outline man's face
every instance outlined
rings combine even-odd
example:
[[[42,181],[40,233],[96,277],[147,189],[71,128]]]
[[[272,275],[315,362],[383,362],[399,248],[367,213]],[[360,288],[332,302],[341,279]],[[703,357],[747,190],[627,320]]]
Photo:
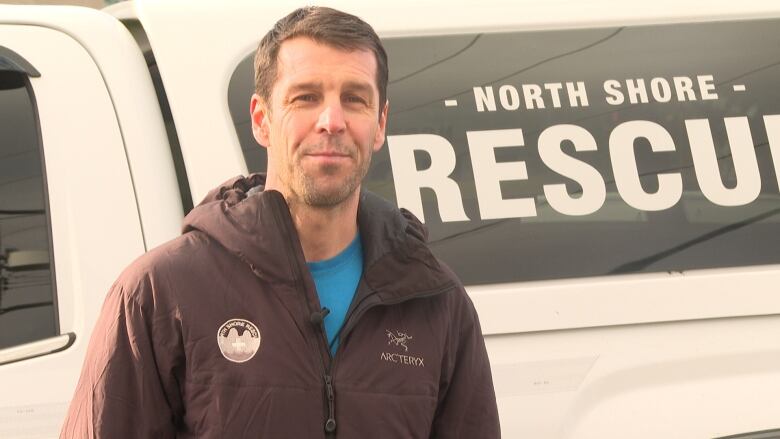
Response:
[[[296,38],[283,42],[278,53],[277,77],[271,93],[270,104],[255,94],[252,99],[251,108],[253,132],[257,141],[268,148],[268,179],[287,197],[314,207],[327,208],[337,206],[355,194],[368,170],[372,153],[380,149],[384,141],[387,110],[385,103],[380,103],[376,80],[376,62],[373,52],[366,50],[344,51],[304,38]]]

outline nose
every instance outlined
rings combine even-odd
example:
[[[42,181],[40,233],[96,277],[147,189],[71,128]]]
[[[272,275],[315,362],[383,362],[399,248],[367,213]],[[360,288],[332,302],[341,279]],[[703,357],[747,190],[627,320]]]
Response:
[[[317,123],[317,132],[331,134],[340,134],[345,130],[346,126],[343,109],[340,103],[332,103],[325,106],[325,107],[320,114]]]

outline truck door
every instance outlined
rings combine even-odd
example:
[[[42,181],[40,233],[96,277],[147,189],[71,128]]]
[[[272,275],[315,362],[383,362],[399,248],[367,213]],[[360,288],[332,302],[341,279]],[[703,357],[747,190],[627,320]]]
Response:
[[[41,14],[39,22],[23,18],[35,16],[12,7],[2,12],[0,22],[0,437],[56,437],[76,383],[93,322],[111,283],[127,263],[145,250],[140,217],[123,140],[123,133],[101,68],[83,43]]]

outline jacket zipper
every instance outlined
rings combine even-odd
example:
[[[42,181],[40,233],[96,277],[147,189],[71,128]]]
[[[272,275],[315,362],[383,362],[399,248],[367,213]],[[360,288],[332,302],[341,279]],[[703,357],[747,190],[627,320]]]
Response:
[[[326,374],[324,377],[326,389],[326,396],[328,403],[328,417],[325,423],[324,428],[326,433],[331,434],[335,433],[336,428],[335,411],[335,395],[333,389],[332,381],[332,377],[330,374]]]
[[[333,383],[331,370],[333,365],[333,356],[331,355],[323,320],[317,327],[320,337],[320,349],[324,346],[326,355],[329,359],[329,363],[327,366],[323,360],[321,349],[317,354],[323,372],[324,388],[327,407],[327,418],[324,424],[324,431],[328,437],[333,437],[336,428],[335,411],[335,393],[333,389]],[[305,281],[305,274],[302,267],[294,256],[298,250],[292,238],[289,242],[291,254],[290,261],[291,266],[295,267],[296,282],[303,292],[304,307],[309,312],[308,321],[313,313],[309,304],[308,296],[310,293]],[[287,229],[288,235],[291,235],[290,228],[294,229],[291,218],[284,218],[280,211],[282,208],[287,209],[286,202],[281,199],[281,204],[275,212],[277,219],[282,227]],[[317,293],[314,291],[315,298]]]
[[[334,360],[333,355],[331,354],[326,331],[323,319],[317,326],[317,330],[320,340],[319,345],[322,350],[323,346],[328,359],[328,364],[326,365],[322,358],[322,351],[318,352],[318,357],[322,368],[325,396],[327,408],[327,417],[323,426],[327,437],[334,437],[336,428],[335,411],[335,393],[333,387],[332,371]],[[298,267],[299,282],[306,295],[307,290],[302,267]],[[309,305],[308,300],[304,298],[307,311],[311,311]]]

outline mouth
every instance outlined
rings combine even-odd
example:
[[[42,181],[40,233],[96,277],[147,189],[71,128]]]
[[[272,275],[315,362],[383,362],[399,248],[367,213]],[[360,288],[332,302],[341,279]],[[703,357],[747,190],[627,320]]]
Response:
[[[348,158],[352,156],[350,154],[336,151],[320,151],[316,152],[310,152],[303,154],[306,156],[316,157],[333,158]]]
[[[323,147],[325,148],[313,148],[307,151],[303,151],[303,157],[326,162],[333,162],[352,159],[353,155],[350,151],[343,148]]]
[[[331,166],[341,166],[352,160],[356,160],[356,156],[357,150],[347,143],[340,142],[335,139],[326,139],[314,143],[301,145],[299,152],[302,160],[309,160],[320,165]]]
[[[306,153],[302,157],[303,162],[322,170],[328,169],[332,171],[336,169],[340,169],[346,167],[351,166],[353,160],[351,155],[345,153],[333,151],[319,151]]]

